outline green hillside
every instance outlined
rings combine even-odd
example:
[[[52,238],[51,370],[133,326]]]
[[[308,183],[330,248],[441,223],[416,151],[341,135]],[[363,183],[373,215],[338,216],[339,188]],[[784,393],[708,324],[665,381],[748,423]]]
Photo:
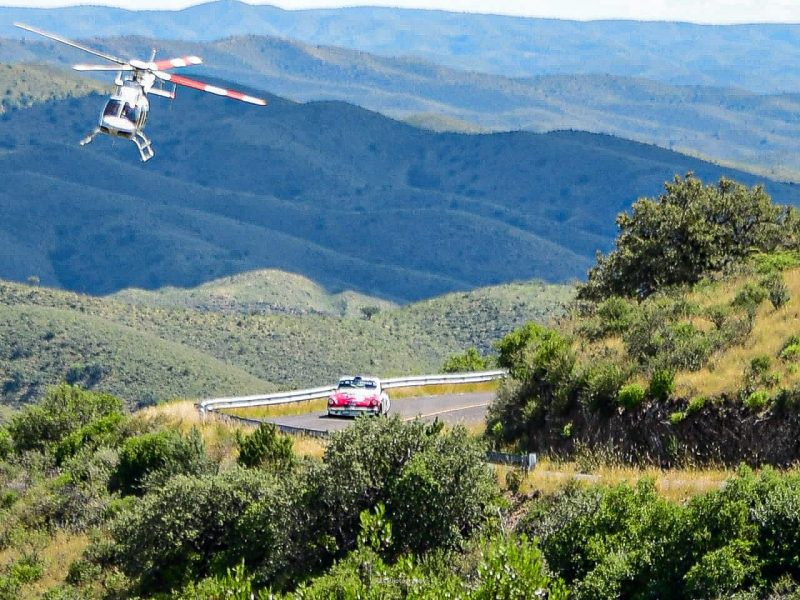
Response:
[[[608,249],[613,233],[613,216],[640,196],[654,193],[676,173],[693,171],[710,180],[725,174],[753,184],[758,178],[662,149],[610,137],[576,132],[469,135],[423,131],[353,106],[335,102],[296,104],[273,96],[267,108],[246,106],[183,89],[171,110],[156,98],[148,125],[158,157],[142,166],[132,144],[102,138],[82,149],[75,143],[94,123],[103,98],[91,96],[41,105],[11,113],[2,130],[7,150],[0,158],[0,214],[0,247],[10,249],[0,257],[0,275],[20,282],[36,275],[43,284],[99,295],[130,288],[194,287],[215,279],[264,268],[298,273],[334,293],[348,291],[403,302],[522,279],[568,281],[583,277],[597,248]],[[781,202],[798,203],[800,192],[794,186],[768,182],[768,190]]]
[[[256,313],[316,314],[335,316],[362,316],[361,308],[376,307],[382,310],[394,307],[390,302],[349,291],[330,295],[321,286],[302,276],[277,270],[266,270],[239,274],[209,282],[195,288],[187,289],[170,287],[152,291],[137,289],[127,289],[112,295],[110,299],[154,307],[186,308],[201,311],[251,314]]]
[[[692,177],[672,181],[658,198],[637,200],[630,212],[619,217],[620,232],[613,252],[599,258],[566,317],[553,329],[531,324],[505,337],[499,344],[499,363],[512,373],[491,409],[487,429],[496,440],[555,455],[580,453],[582,448],[623,462],[650,461],[664,466],[682,464],[794,464],[800,457],[798,407],[800,403],[800,327],[800,212],[776,205],[758,188],[749,189],[726,180],[709,186]]]
[[[35,103],[86,95],[93,92],[102,92],[109,88],[92,79],[86,78],[65,70],[39,64],[0,64],[0,115],[12,108],[29,107]]]
[[[276,389],[324,385],[343,373],[369,371],[386,377],[439,371],[446,357],[470,345],[489,351],[492,342],[529,320],[549,321],[573,295],[573,288],[532,282],[460,293],[400,308],[366,297],[326,295],[303,278],[284,273],[262,272],[235,277],[237,296],[224,281],[187,291],[168,290],[160,293],[124,292],[113,298],[101,298],[6,282],[0,284],[0,374],[3,404],[37,399],[46,387],[64,379],[96,389],[111,390],[130,403],[148,403],[174,397],[199,397],[266,392]],[[381,309],[369,319],[359,311],[361,304]],[[224,304],[209,290],[226,290],[230,294]],[[313,310],[305,294],[309,289],[316,290]]]
[[[37,400],[47,388],[63,380],[109,391],[125,399],[131,404],[148,404],[175,397],[197,398],[235,394],[262,393],[275,389],[273,385],[240,369],[185,345],[106,319],[84,313],[79,306],[65,301],[60,308],[17,304],[0,306],[0,387],[3,404]]]

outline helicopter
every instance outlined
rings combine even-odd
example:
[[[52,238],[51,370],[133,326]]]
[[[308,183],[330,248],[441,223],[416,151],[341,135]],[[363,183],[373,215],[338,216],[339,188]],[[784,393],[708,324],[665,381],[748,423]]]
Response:
[[[127,61],[49,32],[21,23],[14,23],[15,26],[94,55],[116,64],[114,65],[78,64],[72,66],[76,71],[117,71],[114,90],[103,109],[98,125],[90,134],[80,141],[81,146],[91,143],[99,133],[131,140],[138,148],[143,163],[155,156],[151,140],[143,133],[150,107],[148,93],[175,100],[178,85],[230,98],[255,105],[266,106],[266,100],[171,73],[166,71],[176,68],[202,64],[202,59],[196,56],[190,56],[156,61],[154,49],[148,62],[132,59]]]

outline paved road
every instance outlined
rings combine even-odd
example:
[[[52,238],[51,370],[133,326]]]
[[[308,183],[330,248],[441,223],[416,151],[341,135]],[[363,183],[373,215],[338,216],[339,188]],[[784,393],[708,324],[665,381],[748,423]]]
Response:
[[[433,421],[436,417],[445,422],[470,424],[483,422],[488,406],[494,398],[494,392],[486,393],[484,392],[422,397],[393,400],[389,414],[398,414],[403,418],[409,420],[419,416],[428,421]],[[353,419],[345,418],[331,418],[324,414],[313,414],[279,417],[268,420],[277,424],[320,431],[333,431],[342,429],[353,423]]]

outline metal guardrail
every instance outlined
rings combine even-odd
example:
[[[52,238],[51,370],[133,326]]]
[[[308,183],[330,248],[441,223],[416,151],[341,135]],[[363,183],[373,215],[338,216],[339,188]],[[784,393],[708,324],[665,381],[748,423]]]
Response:
[[[203,400],[198,404],[198,408],[202,414],[211,411],[228,408],[242,408],[278,405],[311,400],[325,397],[336,389],[335,385],[310,389],[249,396],[220,398]],[[492,371],[464,373],[429,375],[382,379],[382,385],[384,389],[393,389],[407,387],[416,387],[430,385],[478,383],[504,378],[507,374],[506,370],[496,370]]]

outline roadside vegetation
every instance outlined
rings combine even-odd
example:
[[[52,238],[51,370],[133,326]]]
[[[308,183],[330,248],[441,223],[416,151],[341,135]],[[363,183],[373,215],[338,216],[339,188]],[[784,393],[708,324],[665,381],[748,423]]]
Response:
[[[797,598],[800,567],[795,551],[800,543],[800,474],[740,468],[716,484],[676,500],[665,496],[652,478],[609,484],[569,479],[556,486],[540,486],[538,476],[505,469],[503,486],[483,458],[486,442],[462,429],[389,419],[361,419],[314,450],[267,427],[240,429],[209,419],[203,422],[190,403],[175,403],[126,415],[118,398],[66,385],[51,389],[40,405],[24,408],[0,432],[0,599],[45,597],[51,600],[143,598],[218,600],[224,598],[428,598],[519,599],[536,597],[601,599],[647,597],[670,598]]]
[[[723,180],[717,185],[706,185],[691,175],[668,184],[660,198],[640,200],[617,220],[620,230],[614,251],[599,258],[566,318],[557,329],[531,323],[503,338],[497,345],[498,363],[511,373],[490,410],[487,432],[496,443],[568,456],[585,447],[616,454],[619,460],[672,466],[684,464],[791,464],[800,458],[795,442],[799,430],[800,376],[797,369],[800,298],[800,220],[796,209],[773,204],[764,191]]]

